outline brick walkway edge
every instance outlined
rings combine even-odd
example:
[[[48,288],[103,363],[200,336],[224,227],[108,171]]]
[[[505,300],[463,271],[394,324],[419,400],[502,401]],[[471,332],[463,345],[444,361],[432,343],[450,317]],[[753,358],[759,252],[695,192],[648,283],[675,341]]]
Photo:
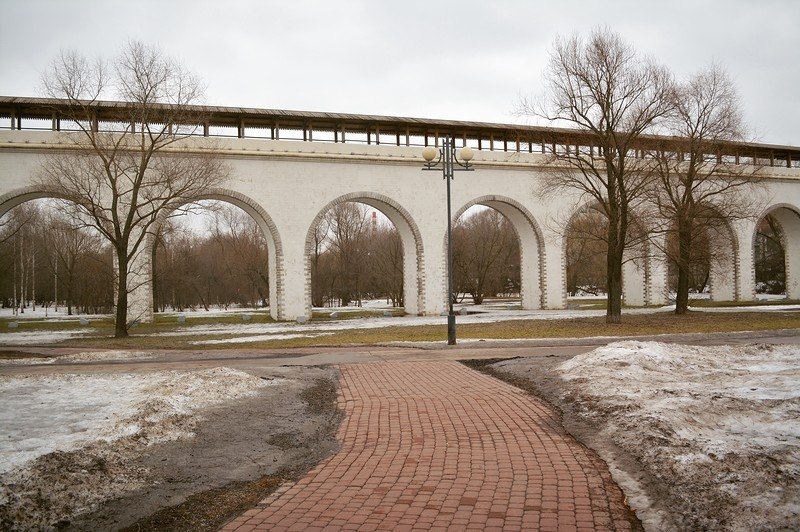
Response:
[[[410,530],[414,529],[483,530],[640,530],[639,523],[624,503],[622,491],[612,480],[605,463],[566,433],[551,410],[537,399],[516,388],[454,362],[360,363],[341,367],[340,407],[347,413],[336,437],[343,443],[340,451],[293,484],[285,485],[274,494],[224,527],[224,531],[277,530]]]

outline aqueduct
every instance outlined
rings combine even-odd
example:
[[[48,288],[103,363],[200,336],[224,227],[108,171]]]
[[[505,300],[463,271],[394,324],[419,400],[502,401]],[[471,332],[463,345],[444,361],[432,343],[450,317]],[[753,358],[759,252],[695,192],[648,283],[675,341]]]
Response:
[[[188,139],[178,148],[187,153],[212,146],[227,162],[231,170],[227,182],[204,197],[237,204],[257,221],[269,242],[270,312],[275,319],[288,320],[311,315],[310,256],[315,225],[329,208],[344,201],[359,201],[380,210],[392,221],[400,234],[404,255],[405,308],[408,314],[437,315],[446,310],[446,190],[438,174],[422,171],[421,146],[439,146],[445,134],[477,151],[473,162],[477,171],[458,173],[451,188],[454,219],[476,203],[497,209],[514,225],[520,240],[522,296],[522,308],[564,308],[566,304],[564,228],[584,200],[576,195],[540,196],[540,186],[555,169],[547,151],[588,145],[580,132],[555,128],[359,115],[213,107],[202,107],[206,120],[199,125],[198,135]],[[0,97],[0,216],[22,202],[47,195],[32,184],[45,153],[66,148],[62,135],[70,133],[58,117],[59,101],[28,98]],[[737,144],[716,155],[736,164],[759,164],[764,214],[772,213],[784,229],[788,297],[800,299],[800,148],[759,144]],[[754,252],[757,218],[735,221],[722,245],[727,248],[729,263],[716,266],[711,277],[712,299],[749,301],[755,297]],[[652,252],[643,260],[626,264],[624,275],[624,298],[628,305],[661,304],[666,298],[666,265]],[[147,282],[134,292],[132,312],[146,319],[152,308],[152,286]],[[96,104],[96,120],[114,122],[114,102]],[[149,256],[139,258],[148,264]]]

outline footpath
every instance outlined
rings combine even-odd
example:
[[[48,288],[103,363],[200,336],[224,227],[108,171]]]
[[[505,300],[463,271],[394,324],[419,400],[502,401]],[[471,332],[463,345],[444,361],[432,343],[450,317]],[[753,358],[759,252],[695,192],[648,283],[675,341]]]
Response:
[[[550,407],[519,389],[451,361],[423,362],[379,362],[341,365],[340,406],[346,415],[337,435],[342,448],[296,483],[286,484],[261,503],[224,526],[224,531],[281,530],[410,530],[414,529],[487,530],[641,530],[641,526],[625,503],[623,493],[613,481],[605,463],[564,431]]]

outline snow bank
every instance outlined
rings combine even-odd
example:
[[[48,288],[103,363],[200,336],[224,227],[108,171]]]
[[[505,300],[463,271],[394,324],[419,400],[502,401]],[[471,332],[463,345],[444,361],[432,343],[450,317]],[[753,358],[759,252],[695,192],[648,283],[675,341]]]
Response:
[[[635,456],[657,477],[670,487],[680,506],[674,510],[684,520],[677,527],[687,529],[762,530],[795,529],[800,526],[800,347],[795,345],[762,345],[700,347],[647,342],[626,341],[614,343],[575,357],[557,367],[565,381],[565,398],[575,402],[583,414],[598,421],[604,432],[620,446]]]
[[[774,346],[760,345],[739,347],[723,346],[706,347],[666,344],[654,342],[617,342],[573,358],[560,366],[565,380],[586,379],[581,385],[587,392],[604,397],[605,402],[629,405],[632,409],[631,415],[642,412],[673,427],[678,437],[690,440],[707,453],[721,454],[791,442],[800,451],[800,355],[799,346]]]
[[[228,400],[255,394],[262,387],[277,384],[278,380],[265,380],[230,368],[215,368],[197,372],[169,371],[145,374],[67,375],[0,377],[0,435],[0,475],[42,455],[58,451],[74,450],[98,441],[112,442],[128,435],[150,443],[172,440],[191,435],[191,425],[181,420],[188,415]]]
[[[60,356],[57,359],[58,362],[83,362],[106,361],[146,360],[156,358],[152,352],[138,351],[108,350],[102,351],[92,351]]]
[[[232,338],[213,340],[192,341],[191,343],[195,345],[214,345],[225,344],[246,343],[266,341],[277,340],[282,340],[300,338],[316,338],[331,335],[334,333],[328,332],[321,332],[314,334],[270,334],[247,336]]]
[[[36,331],[14,332],[7,332],[0,334],[0,345],[11,346],[17,346],[38,345],[54,343],[97,332],[95,329],[87,328],[53,331]]]
[[[47,364],[69,362],[117,361],[146,360],[156,358],[152,352],[109,350],[102,351],[96,351],[84,352],[67,355],[43,357],[39,356],[34,356],[22,358],[18,358],[0,359],[0,365],[22,365]]]

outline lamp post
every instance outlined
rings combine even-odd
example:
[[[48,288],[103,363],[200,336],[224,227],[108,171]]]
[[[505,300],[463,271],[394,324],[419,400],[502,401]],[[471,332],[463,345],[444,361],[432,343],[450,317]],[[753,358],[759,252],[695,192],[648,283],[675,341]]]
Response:
[[[441,162],[443,178],[446,182],[447,198],[447,271],[448,325],[448,345],[456,345],[456,322],[453,307],[452,239],[451,190],[450,181],[454,179],[454,171],[470,171],[474,170],[469,163],[475,154],[470,147],[463,147],[457,156],[454,144],[449,135],[444,137],[443,146],[439,149],[429,146],[424,148],[422,154],[426,163],[422,170],[438,170]]]

